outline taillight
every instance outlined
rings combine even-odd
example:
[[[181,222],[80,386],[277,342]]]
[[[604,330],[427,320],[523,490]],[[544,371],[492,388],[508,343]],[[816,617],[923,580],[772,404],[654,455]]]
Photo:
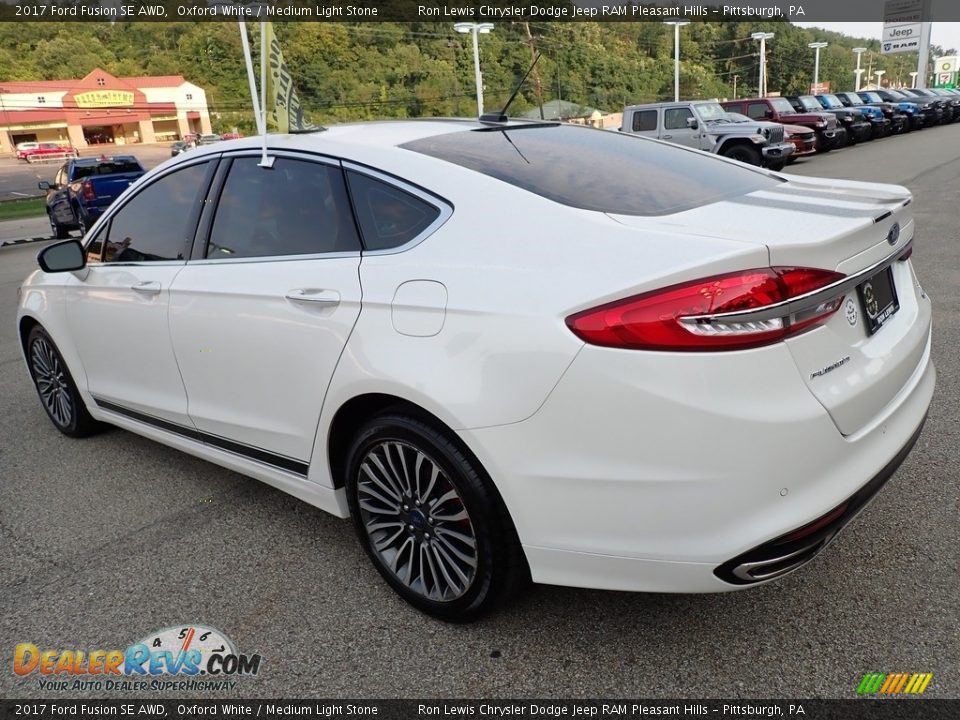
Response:
[[[780,308],[772,307],[830,285],[843,278],[842,274],[825,270],[806,268],[775,267],[748,270],[706,278],[623,299],[571,315],[566,322],[571,331],[587,343],[613,348],[680,351],[710,351],[745,349],[775,342],[824,321],[842,305],[843,294],[813,300],[809,306],[791,308],[785,304]]]
[[[91,181],[85,180],[82,184],[82,194],[84,199],[90,201],[95,200],[97,196],[93,185]]]

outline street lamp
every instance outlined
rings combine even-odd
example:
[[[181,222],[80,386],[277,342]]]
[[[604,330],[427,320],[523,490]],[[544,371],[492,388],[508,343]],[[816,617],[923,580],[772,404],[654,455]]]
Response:
[[[878,70],[873,73],[877,76],[877,89],[880,89],[881,85],[881,79],[882,75],[887,71],[883,70]]]
[[[909,74],[911,78],[911,88],[916,88],[916,79],[919,74],[919,72],[918,71],[914,71],[909,73]]]
[[[751,34],[751,39],[759,40],[760,44],[759,90],[760,97],[766,97],[766,51],[765,46],[766,40],[772,39],[776,33],[756,32]]]
[[[861,67],[861,56],[868,48],[858,47],[852,50],[856,54],[857,62],[855,73],[856,77],[855,82],[855,91],[859,93],[861,85],[861,76],[864,71]]]
[[[679,102],[679,97],[680,60],[679,51],[680,27],[689,23],[691,21],[680,20],[676,21],[665,21],[665,24],[674,25],[674,102]]]
[[[491,23],[462,22],[454,24],[455,31],[459,33],[472,33],[474,63],[475,71],[476,92],[478,111],[478,117],[483,115],[483,100],[482,79],[480,67],[479,57],[478,34],[488,34],[495,26]]]
[[[826,42],[814,42],[808,43],[808,47],[815,50],[815,62],[812,91],[816,94],[819,84],[819,60],[820,50],[829,44]]]

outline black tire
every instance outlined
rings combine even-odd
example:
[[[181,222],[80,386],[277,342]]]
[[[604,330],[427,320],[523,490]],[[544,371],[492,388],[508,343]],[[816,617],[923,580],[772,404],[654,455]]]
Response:
[[[767,165],[767,169],[775,172],[779,172],[783,170],[787,165],[788,161],[784,159],[780,159],[778,160],[772,161]]]
[[[462,623],[480,618],[522,585],[530,575],[517,535],[500,497],[484,473],[452,437],[427,422],[402,412],[389,412],[372,418],[357,432],[347,456],[346,491],[352,517],[360,543],[386,582],[406,601],[423,612],[444,621]]]
[[[28,334],[26,354],[29,370],[42,405],[56,428],[65,435],[76,438],[86,437],[103,429],[104,425],[93,419],[80,396],[76,385],[57,347],[46,331],[38,324]]]
[[[48,214],[48,217],[52,234],[55,239],[65,239],[69,237],[69,232],[63,225],[56,221],[52,215]]]
[[[819,133],[816,136],[815,146],[817,153],[826,153],[832,150],[835,146],[832,141],[828,139]]]
[[[762,156],[760,151],[753,147],[745,144],[737,144],[724,148],[721,152],[722,156],[752,165],[759,166],[762,164]]]

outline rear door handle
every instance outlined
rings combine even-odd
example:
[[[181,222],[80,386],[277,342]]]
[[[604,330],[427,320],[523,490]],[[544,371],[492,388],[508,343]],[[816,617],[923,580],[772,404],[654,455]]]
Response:
[[[290,290],[285,296],[286,300],[296,303],[306,303],[330,306],[334,306],[340,304],[340,295],[337,291],[311,288]]]
[[[138,293],[146,295],[158,295],[161,291],[161,284],[156,281],[147,281],[138,283],[131,286],[132,290]]]

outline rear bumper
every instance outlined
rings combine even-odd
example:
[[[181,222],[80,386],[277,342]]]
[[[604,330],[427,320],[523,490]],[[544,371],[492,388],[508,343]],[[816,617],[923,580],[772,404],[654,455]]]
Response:
[[[460,431],[495,481],[514,520],[535,582],[616,590],[666,592],[718,592],[743,588],[714,572],[817,520],[854,498],[872,496],[903,460],[922,425],[933,394],[936,374],[928,353],[900,392],[869,425],[853,436],[842,436],[827,413],[808,391],[785,348],[776,346],[703,358],[584,347],[538,413],[518,424]],[[803,559],[811,559],[826,542]]]

